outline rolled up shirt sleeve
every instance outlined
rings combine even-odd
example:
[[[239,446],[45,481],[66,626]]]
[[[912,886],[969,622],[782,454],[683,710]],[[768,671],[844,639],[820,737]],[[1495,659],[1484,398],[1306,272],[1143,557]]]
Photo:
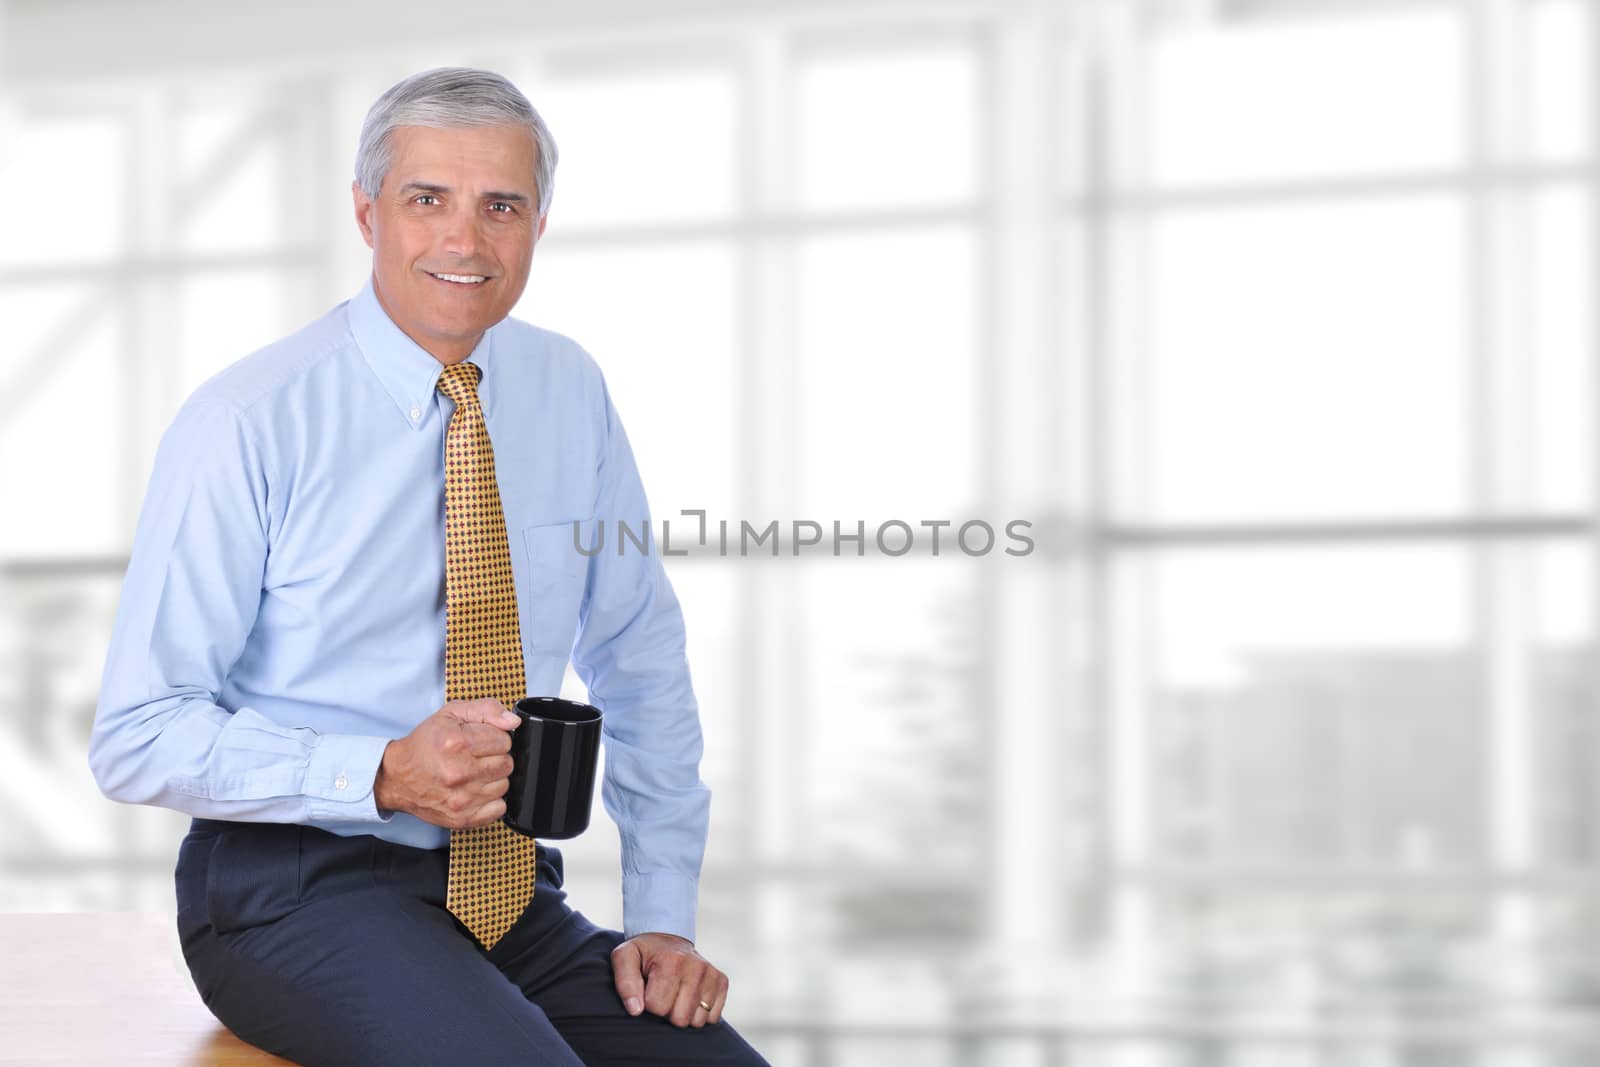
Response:
[[[588,688],[591,701],[602,710],[606,760],[601,799],[621,832],[624,936],[653,931],[672,933],[694,941],[698,886],[708,830],[711,791],[699,778],[704,743],[686,655],[686,634],[680,605],[648,533],[650,524],[645,493],[625,432],[602,382],[606,426],[599,466],[595,517],[608,543],[589,560],[588,580],[573,657],[574,668]],[[618,522],[647,537],[648,553],[631,543],[619,554]]]
[[[319,732],[308,726],[284,726],[246,705],[228,709],[217,703],[229,671],[243,652],[257,615],[270,538],[269,478],[263,456],[238,408],[198,393],[184,404],[161,440],[136,532],[106,659],[87,758],[101,792],[115,801],[172,808],[194,816],[238,821],[299,822],[320,817],[386,823],[376,806],[372,787],[388,738]]]

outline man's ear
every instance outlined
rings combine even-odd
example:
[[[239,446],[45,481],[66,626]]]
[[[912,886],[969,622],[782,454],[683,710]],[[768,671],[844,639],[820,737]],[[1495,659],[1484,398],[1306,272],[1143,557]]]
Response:
[[[543,237],[548,220],[548,214],[540,216],[535,242]]]
[[[351,185],[356,222],[369,249],[373,247],[373,238],[371,226],[371,215],[373,204],[371,200],[362,189],[358,180],[353,180]]]

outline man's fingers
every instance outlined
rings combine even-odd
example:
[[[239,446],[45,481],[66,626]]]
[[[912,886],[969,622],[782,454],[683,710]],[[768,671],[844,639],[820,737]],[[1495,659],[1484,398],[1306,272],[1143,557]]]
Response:
[[[503,703],[492,698],[484,698],[475,700],[449,703],[441,710],[464,723],[489,725],[502,732],[518,725],[521,719]]]
[[[495,726],[476,723],[465,723],[460,728],[463,737],[467,740],[470,754],[474,756],[498,756],[509,752],[511,747],[511,738],[508,732]]]
[[[658,964],[651,971],[647,978],[644,999],[644,1004],[652,1013],[663,1016],[670,1016],[676,1008],[683,979],[675,970]]]
[[[506,813],[506,805],[503,799],[497,798],[478,809],[468,826],[472,827],[488,825],[500,819]]]
[[[702,990],[702,999],[713,1006],[706,1014],[706,1022],[711,1025],[720,1021],[727,998],[729,983],[727,976],[718,972],[715,982],[708,981],[703,984],[713,991],[709,994]],[[697,1004],[697,1011],[703,1011]]]
[[[698,1009],[698,982],[687,973],[681,976],[671,1015],[671,1021],[677,1026],[687,1026],[691,1024]]]
[[[480,781],[475,788],[482,798],[491,801],[496,798],[503,798],[509,790],[509,780],[503,777]]]
[[[625,941],[611,953],[615,987],[628,1012],[633,1015],[639,1015],[644,1009],[644,981],[641,974],[641,956],[639,948],[630,941]]]
[[[696,1022],[698,1015],[703,1017],[704,1013],[698,1004],[701,998],[700,983],[686,976],[681,982],[671,1018],[674,1025],[689,1026]]]
[[[701,1028],[710,1024],[709,1013],[702,1003],[697,1002],[694,1007],[690,1025],[695,1028]],[[703,992],[698,1000],[715,1005],[715,1001],[707,994]]]
[[[680,981],[670,1020],[677,1026],[689,1026],[696,1022],[697,1014],[704,1014],[698,1002],[703,997],[702,986],[709,984],[704,980],[708,967],[696,957],[684,957],[679,976]]]

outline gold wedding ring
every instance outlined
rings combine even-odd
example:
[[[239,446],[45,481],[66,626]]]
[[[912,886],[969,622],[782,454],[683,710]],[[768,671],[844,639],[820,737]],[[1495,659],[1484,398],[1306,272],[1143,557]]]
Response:
[[[713,1006],[702,999],[699,1001],[700,1007],[708,1011],[709,1012]]]

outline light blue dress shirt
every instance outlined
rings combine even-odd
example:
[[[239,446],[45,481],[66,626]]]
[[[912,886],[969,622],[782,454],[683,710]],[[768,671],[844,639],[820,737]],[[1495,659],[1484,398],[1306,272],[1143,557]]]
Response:
[[[417,848],[446,847],[450,831],[403,812],[378,813],[372,786],[384,749],[445,703],[444,441],[455,403],[435,389],[443,365],[399,329],[377,301],[370,278],[360,293],[310,325],[224,369],[190,394],[161,440],[137,528],[104,670],[88,760],[106,796],[212,819],[307,824],[341,835],[370,834]],[[479,394],[493,448],[511,553],[529,695],[558,695],[569,657],[604,716],[602,802],[620,830],[625,935],[659,930],[692,939],[711,794],[697,772],[703,747],[679,604],[655,550],[618,552],[617,521],[648,531],[647,503],[631,450],[598,366],[579,345],[561,335],[509,317],[487,331],[469,358],[481,368]],[[576,549],[574,521],[588,549],[604,519],[604,549],[590,558]]]

